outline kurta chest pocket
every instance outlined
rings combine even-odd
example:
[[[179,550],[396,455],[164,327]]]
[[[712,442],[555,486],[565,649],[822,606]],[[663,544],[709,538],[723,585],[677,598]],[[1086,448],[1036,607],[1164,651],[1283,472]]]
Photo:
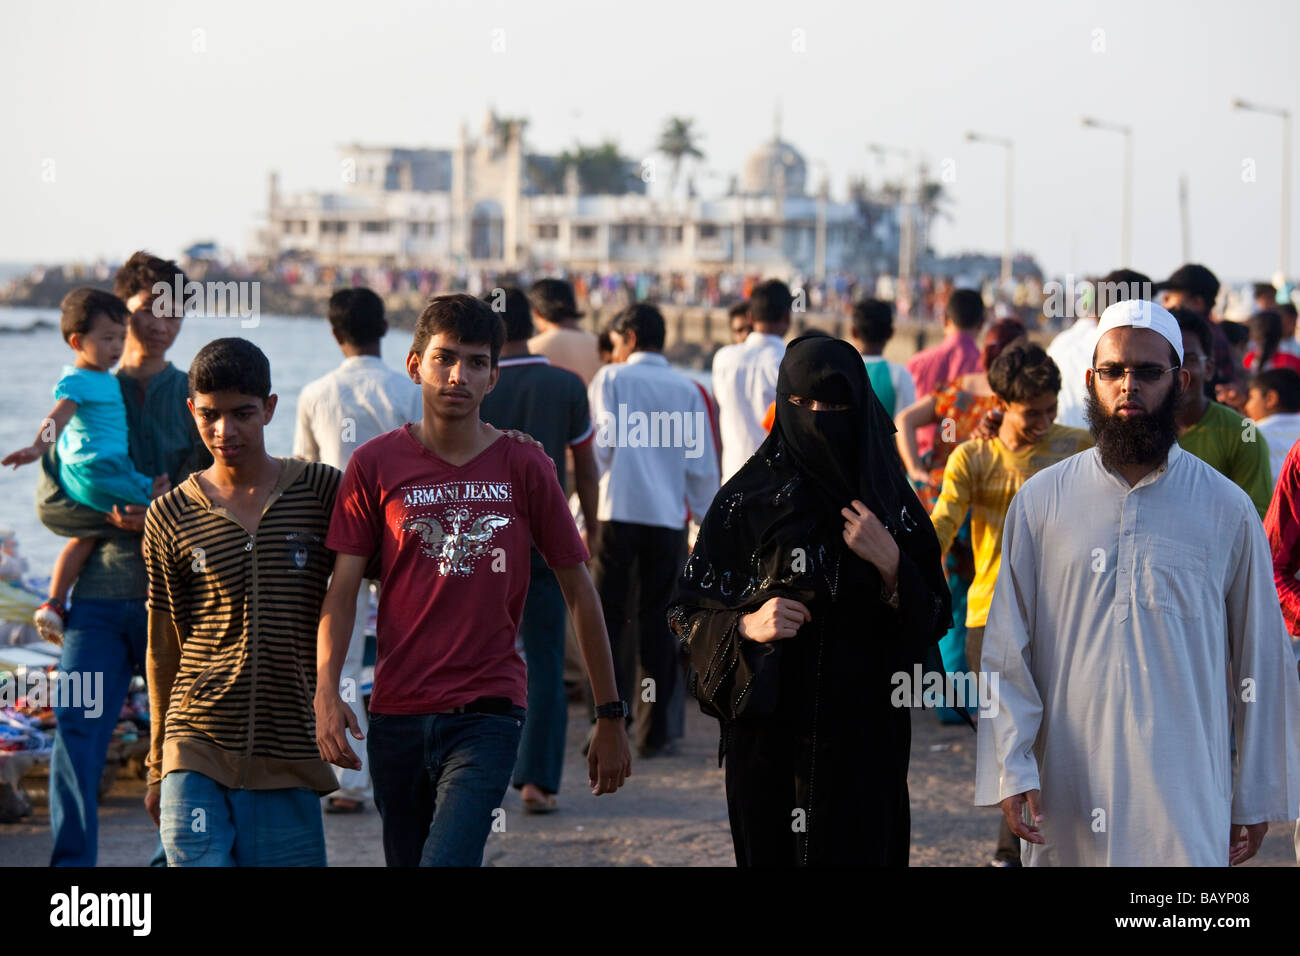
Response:
[[[1158,536],[1148,536],[1141,543],[1142,550],[1138,557],[1137,599],[1142,607],[1185,619],[1199,618],[1204,612],[1204,596],[1208,587],[1208,558],[1204,549],[1196,545]]]

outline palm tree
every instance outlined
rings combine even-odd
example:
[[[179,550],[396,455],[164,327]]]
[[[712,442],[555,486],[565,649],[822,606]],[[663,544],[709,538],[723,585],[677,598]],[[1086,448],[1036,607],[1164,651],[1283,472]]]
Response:
[[[658,151],[669,157],[671,162],[670,183],[670,191],[674,191],[682,161],[686,157],[703,158],[703,154],[696,144],[697,134],[692,130],[693,120],[682,117],[671,117],[665,122],[657,147]]]
[[[576,144],[573,151],[565,150],[559,158],[560,169],[566,169],[571,165],[576,166],[582,192],[586,194],[623,195],[629,191],[628,184],[630,161],[620,153],[616,142],[608,139],[597,146]]]
[[[526,155],[525,162],[529,179],[535,189],[542,194],[550,195],[563,193],[565,167],[558,162],[550,162],[554,157],[531,155]]]
[[[921,186],[918,204],[920,215],[920,238],[919,249],[930,252],[930,231],[935,220],[940,217],[950,219],[948,210],[951,198],[943,183],[929,179],[927,170],[921,169]]]

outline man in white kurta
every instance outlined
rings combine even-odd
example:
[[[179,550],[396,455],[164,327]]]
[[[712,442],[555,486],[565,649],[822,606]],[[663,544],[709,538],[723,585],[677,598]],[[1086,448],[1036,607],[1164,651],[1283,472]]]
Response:
[[[1024,865],[1227,865],[1238,826],[1293,820],[1300,802],[1300,689],[1273,582],[1270,550],[1253,505],[1244,491],[1174,443],[1161,464],[1133,483],[1103,464],[1100,448],[1080,453],[1033,476],[1012,500],[1003,535],[1003,555],[984,639],[981,669],[998,680],[992,705],[980,714],[975,804],[991,806],[1038,789],[1040,844],[1021,840]]]

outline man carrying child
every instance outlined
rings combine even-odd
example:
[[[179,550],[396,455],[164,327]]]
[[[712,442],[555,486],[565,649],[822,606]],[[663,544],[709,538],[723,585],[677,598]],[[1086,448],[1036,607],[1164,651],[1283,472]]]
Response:
[[[71,707],[56,708],[57,729],[50,767],[50,814],[54,845],[50,864],[58,866],[94,866],[97,859],[98,789],[112,735],[133,674],[143,673],[147,640],[146,575],[139,542],[144,523],[144,507],[116,508],[107,514],[73,501],[59,485],[60,465],[55,448],[44,455],[37,491],[37,516],[49,531],[65,537],[91,537],[99,539],[72,589],[59,666],[63,673],[104,673],[104,704],[98,713]],[[185,277],[177,263],[140,251],[133,254],[114,276],[114,294],[127,305],[126,336],[116,377],[125,406],[128,452],[137,472],[150,476],[167,475],[174,485],[211,461],[186,407],[188,377],[165,358],[180,331],[184,317],[179,310],[153,309],[158,297],[154,286],[184,284]],[[163,862],[160,848],[154,862]]]

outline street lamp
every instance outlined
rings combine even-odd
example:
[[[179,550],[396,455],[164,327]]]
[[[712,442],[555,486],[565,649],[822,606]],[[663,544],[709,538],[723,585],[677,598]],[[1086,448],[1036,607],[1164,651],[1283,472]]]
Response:
[[[1106,122],[1085,116],[1081,119],[1083,127],[1098,129],[1120,133],[1125,136],[1125,149],[1122,212],[1122,228],[1120,267],[1129,268],[1131,264],[1132,194],[1133,156],[1133,136],[1132,129],[1129,125]]]
[[[1232,101],[1232,109],[1269,114],[1280,117],[1283,122],[1281,180],[1281,228],[1278,273],[1275,283],[1279,288],[1285,284],[1288,276],[1291,211],[1290,184],[1291,168],[1291,113],[1286,109],[1253,103],[1237,98]]]
[[[965,137],[966,141],[1002,146],[1006,149],[1005,182],[1004,237],[1001,282],[1004,286],[1010,283],[1012,276],[1012,233],[1013,199],[1014,144],[1011,139],[972,132],[967,132]]]

